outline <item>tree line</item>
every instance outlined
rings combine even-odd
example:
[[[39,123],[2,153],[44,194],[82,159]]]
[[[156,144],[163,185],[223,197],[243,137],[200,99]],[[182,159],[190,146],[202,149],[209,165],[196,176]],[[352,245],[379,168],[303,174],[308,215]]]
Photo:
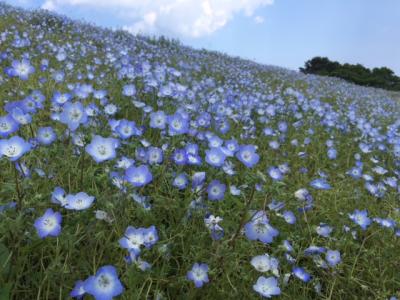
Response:
[[[300,71],[307,74],[313,74],[325,76],[329,76],[341,78],[359,85],[381,88],[391,90],[400,91],[400,77],[396,76],[392,70],[386,67],[375,68],[371,69],[367,68],[360,64],[341,64],[335,61],[331,61],[326,57],[315,57],[305,62],[305,66],[300,68]]]

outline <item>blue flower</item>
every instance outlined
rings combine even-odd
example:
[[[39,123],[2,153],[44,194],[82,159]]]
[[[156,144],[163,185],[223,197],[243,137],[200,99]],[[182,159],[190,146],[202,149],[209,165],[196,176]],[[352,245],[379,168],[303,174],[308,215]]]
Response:
[[[22,61],[14,60],[12,63],[12,67],[7,70],[8,75],[14,77],[18,77],[22,80],[27,80],[29,77],[29,75],[35,72],[35,68],[31,65],[29,61],[25,59],[21,60]]]
[[[140,254],[141,249],[141,246],[145,244],[145,229],[143,228],[137,228],[130,226],[128,226],[123,237],[119,240],[119,243],[121,247],[130,250],[128,251],[133,251],[136,255]]]
[[[212,148],[208,150],[206,150],[206,162],[212,166],[216,167],[220,167],[223,165],[226,158],[226,156],[224,152],[219,148]]]
[[[284,178],[282,171],[277,167],[269,167],[267,171],[269,175],[272,179],[276,181],[280,181],[283,180],[283,176]]]
[[[65,199],[66,203],[65,208],[72,210],[84,210],[90,207],[94,201],[95,200],[95,196],[90,196],[84,192],[80,192],[74,195],[72,194],[68,194]]]
[[[250,240],[258,240],[266,244],[272,243],[274,238],[279,235],[279,231],[271,226],[268,221],[268,219],[263,211],[259,211],[252,217],[251,221],[245,224],[244,229],[246,237]]]
[[[135,187],[141,187],[146,185],[152,181],[153,177],[147,165],[141,165],[138,167],[132,166],[127,169],[125,173],[125,177],[126,181],[130,183]]]
[[[283,211],[283,216],[285,220],[288,224],[295,224],[296,222],[296,217],[292,211],[285,211],[284,213]]]
[[[123,90],[122,94],[125,96],[134,96],[136,94],[136,90],[135,85],[131,84],[130,84],[123,86]]]
[[[327,263],[329,264],[329,266],[333,267],[340,263],[341,261],[341,256],[339,251],[335,250],[328,250],[325,255]]]
[[[66,198],[66,194],[64,189],[60,187],[56,187],[53,191],[51,197],[51,202],[54,203],[58,204],[62,206],[64,206],[68,203]]]
[[[331,187],[329,183],[323,178],[318,178],[320,179],[316,179],[310,182],[310,186],[311,186],[316,189],[321,190],[327,190],[331,189]]]
[[[60,121],[68,126],[68,127],[71,131],[75,131],[79,126],[81,124],[85,124],[87,121],[87,114],[82,103],[78,102],[74,102],[74,103],[67,102],[63,107],[63,111],[60,116]]]
[[[48,236],[52,236],[54,237],[58,236],[61,232],[61,225],[62,217],[60,213],[59,212],[55,212],[50,208],[51,209],[47,209],[43,216],[38,218],[35,222],[34,225],[40,238],[44,238]]]
[[[40,127],[38,130],[37,135],[37,139],[39,142],[40,143],[44,145],[49,145],[56,140],[57,136],[53,128],[51,127]]]
[[[152,128],[165,129],[167,122],[167,118],[166,114],[162,111],[158,111],[156,112],[152,112],[150,115],[150,127]]]
[[[208,265],[203,263],[195,263],[190,271],[187,272],[187,276],[188,280],[190,280],[194,282],[196,288],[201,288],[204,284],[209,282],[208,273],[208,269],[209,271]]]
[[[116,149],[119,145],[119,141],[113,138],[104,138],[100,136],[96,135],[95,135],[92,140],[90,144],[87,145],[85,149],[88,154],[98,163],[105,162],[103,161],[115,159],[116,155]]]
[[[0,140],[0,157],[4,156],[8,157],[11,161],[15,161],[19,159],[20,158],[31,149],[32,145],[24,140],[24,139],[18,136],[14,136],[7,140],[7,139]]]
[[[332,231],[333,231],[332,227],[331,227],[326,224],[321,223],[316,229],[317,234],[324,237],[329,237]]]
[[[146,248],[150,249],[159,239],[156,227],[153,225],[143,230],[144,244]]]
[[[294,266],[293,271],[294,276],[306,283],[310,281],[311,279],[311,275],[304,270],[303,268],[299,267],[295,267]]]
[[[279,266],[279,262],[276,258],[272,257],[271,257],[267,254],[263,254],[265,255],[259,255],[252,258],[250,263],[257,271],[265,273],[266,272],[271,271],[278,276],[279,274],[278,268]]]
[[[163,161],[163,153],[162,149],[155,147],[149,147],[147,151],[147,161],[150,165],[157,164],[161,164]]]
[[[107,265],[100,268],[94,276],[90,276],[84,283],[84,289],[87,293],[91,295],[97,300],[110,300],[115,297],[123,293],[124,288],[120,281],[116,270],[114,266]]]
[[[244,146],[240,146],[239,150],[236,154],[236,156],[242,163],[246,165],[246,167],[251,168],[258,163],[259,159],[259,155],[256,153],[256,149],[254,145],[242,145]]]
[[[271,296],[281,295],[281,291],[278,285],[278,282],[276,278],[272,276],[267,278],[263,276],[260,276],[257,281],[256,284],[253,285],[253,289],[262,296],[267,298],[271,298]]]
[[[86,292],[84,288],[84,284],[85,282],[81,280],[80,280],[76,282],[74,287],[72,291],[70,292],[70,296],[74,298],[80,299],[84,299],[83,298]]]
[[[349,218],[355,223],[360,226],[363,230],[366,230],[369,225],[370,225],[372,221],[371,220],[368,216],[368,212],[367,210],[363,210],[361,211],[357,209],[351,214],[349,214]]]
[[[218,201],[223,199],[226,188],[225,184],[222,183],[218,180],[214,180],[210,182],[207,188],[208,199],[212,201]]]
[[[181,190],[186,188],[186,187],[188,183],[188,179],[186,174],[185,173],[181,173],[175,177],[173,181],[173,186],[174,186]]]
[[[181,114],[178,112],[168,118],[169,131],[169,135],[174,136],[172,135],[177,135],[184,134],[188,132],[189,126],[188,120],[184,118]]]
[[[115,129],[116,133],[118,133],[119,137],[123,139],[127,139],[134,135],[138,135],[138,130],[134,121],[122,120],[120,120],[118,125]]]
[[[10,115],[8,113],[8,115],[0,117],[0,137],[5,138],[9,136],[11,134],[15,132],[19,129],[20,124],[14,120],[14,118]]]

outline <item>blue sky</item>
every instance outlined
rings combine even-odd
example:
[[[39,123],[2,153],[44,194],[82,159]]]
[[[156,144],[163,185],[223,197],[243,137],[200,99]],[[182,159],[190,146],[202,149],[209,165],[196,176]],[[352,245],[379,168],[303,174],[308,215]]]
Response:
[[[99,0],[6,0],[6,2],[28,8],[46,7],[75,19],[83,19],[103,26],[123,28],[131,31],[154,35],[162,34],[180,39],[183,43],[194,47],[215,50],[269,64],[295,69],[303,65],[306,60],[314,56],[326,56],[339,62],[360,63],[368,67],[376,67],[387,66],[400,76],[400,1],[395,0],[271,0]]]

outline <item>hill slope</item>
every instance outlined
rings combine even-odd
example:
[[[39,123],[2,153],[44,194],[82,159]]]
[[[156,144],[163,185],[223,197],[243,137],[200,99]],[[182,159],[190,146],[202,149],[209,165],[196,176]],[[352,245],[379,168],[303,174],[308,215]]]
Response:
[[[400,293],[399,254],[400,104],[385,91],[356,86],[337,79],[306,75],[276,67],[263,65],[213,52],[195,50],[164,39],[156,40],[100,28],[43,11],[29,12],[0,4],[0,204],[0,295],[6,299],[65,299],[70,296],[104,299],[119,296],[123,299],[256,299],[278,295],[283,299],[387,299]]]

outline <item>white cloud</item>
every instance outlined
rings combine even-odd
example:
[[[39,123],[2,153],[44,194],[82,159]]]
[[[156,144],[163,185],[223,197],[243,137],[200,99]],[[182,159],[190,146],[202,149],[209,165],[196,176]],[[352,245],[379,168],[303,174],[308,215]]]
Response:
[[[255,23],[260,24],[264,23],[265,19],[261,16],[255,16],[254,19]]]
[[[60,11],[64,8],[72,7],[93,8],[109,11],[115,15],[109,17],[116,17],[126,23],[124,28],[134,33],[142,32],[140,33],[163,34],[190,37],[199,37],[210,34],[222,28],[238,14],[243,14],[248,17],[253,17],[254,13],[258,8],[272,4],[274,0],[46,0],[42,7],[49,10]],[[262,23],[265,20],[261,17],[257,16],[253,19],[258,23]]]

